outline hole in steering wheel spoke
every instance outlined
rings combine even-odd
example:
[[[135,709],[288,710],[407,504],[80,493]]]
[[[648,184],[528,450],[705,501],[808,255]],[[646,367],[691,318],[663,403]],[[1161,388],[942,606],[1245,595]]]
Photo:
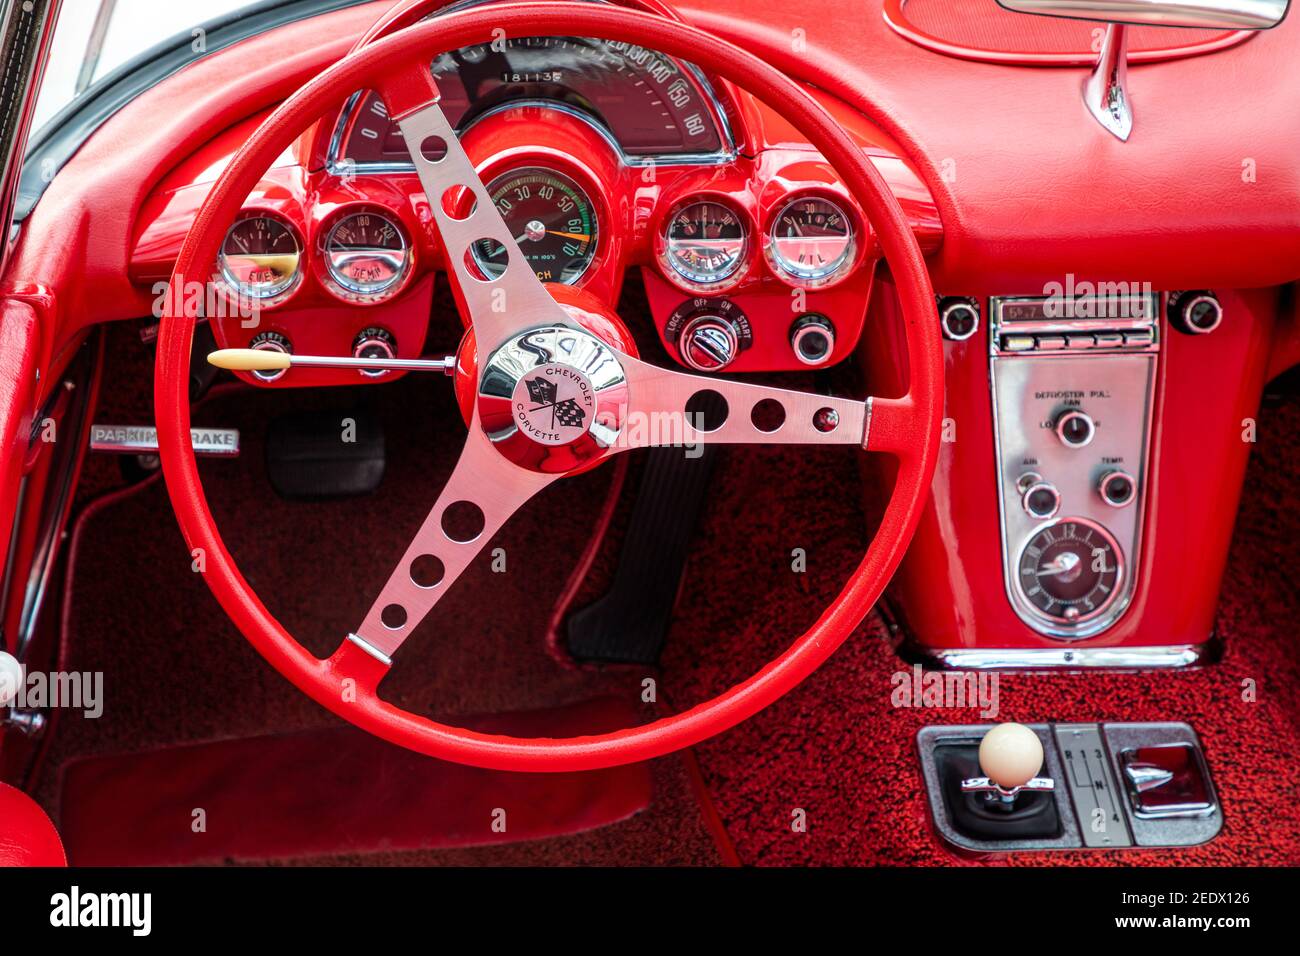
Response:
[[[705,433],[716,431],[725,424],[729,416],[729,407],[725,398],[718,392],[711,389],[702,389],[691,396],[685,404],[686,422],[688,427],[698,432]]]
[[[464,267],[471,277],[482,282],[492,282],[498,279],[505,273],[509,260],[507,248],[501,243],[489,237],[473,241],[464,254]]]
[[[452,503],[445,509],[441,518],[442,530],[449,540],[462,544],[472,542],[482,534],[485,527],[485,517],[481,508],[473,502],[463,500]]]
[[[474,214],[477,206],[477,200],[473,192],[467,187],[463,185],[453,185],[444,191],[441,198],[441,206],[445,214],[451,219],[458,221],[464,221]]]
[[[445,565],[437,556],[430,554],[424,554],[415,558],[408,567],[412,583],[423,589],[431,589],[441,583],[445,576]]]
[[[751,422],[757,431],[767,434],[774,433],[782,427],[786,419],[786,411],[782,403],[773,398],[765,398],[756,403],[751,410]]]
[[[419,150],[423,159],[430,163],[439,163],[447,156],[448,150],[447,143],[443,137],[436,135],[430,135],[420,142]]]
[[[399,604],[389,604],[381,610],[380,619],[384,627],[390,630],[400,630],[404,628],[408,619],[407,610]]]

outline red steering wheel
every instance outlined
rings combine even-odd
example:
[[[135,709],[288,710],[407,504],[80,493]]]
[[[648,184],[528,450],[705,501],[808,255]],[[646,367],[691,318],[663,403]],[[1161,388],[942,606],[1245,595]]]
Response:
[[[474,8],[412,25],[351,53],[286,100],[246,142],[220,176],[199,212],[178,257],[158,338],[154,405],[167,488],[186,541],[206,554],[205,582],[242,633],[277,670],[328,709],[375,735],[425,754],[492,769],[538,771],[591,769],[653,758],[696,743],[747,719],[795,686],[831,655],[869,611],[896,567],[915,529],[937,457],[943,385],[942,352],[929,277],[908,221],[876,169],[829,115],[791,80],[746,52],[700,30],[645,13],[575,3],[526,3]],[[781,108],[789,120],[832,163],[872,223],[900,296],[909,364],[909,392],[903,398],[834,398],[685,374],[648,365],[600,334],[598,324],[580,322],[533,275],[442,112],[428,65],[432,53],[488,42],[507,36],[577,35],[648,46],[720,75]],[[465,449],[427,519],[365,619],[328,659],[318,660],[286,632],[245,581],[223,543],[203,493],[189,436],[189,362],[199,298],[184,295],[187,280],[209,281],[224,232],[265,170],[301,131],[357,89],[377,89],[404,135],[445,247],[446,267],[474,332],[462,348],[461,363],[476,368],[475,397]],[[874,541],[841,592],[810,629],[754,676],[687,711],[614,733],[564,739],[504,737],[439,724],[383,701],[377,691],[396,651],[508,517],[546,484],[633,446],[681,442],[839,443],[893,455],[898,462],[896,483]],[[507,266],[500,276],[484,276],[465,253],[484,237],[507,249]],[[693,415],[702,393],[711,393],[707,420]]]

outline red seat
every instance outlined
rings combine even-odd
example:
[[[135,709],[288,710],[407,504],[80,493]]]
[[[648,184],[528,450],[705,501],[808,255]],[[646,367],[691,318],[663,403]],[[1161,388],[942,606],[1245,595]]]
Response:
[[[0,782],[0,866],[66,866],[66,858],[62,842],[56,829],[47,814],[27,793]]]

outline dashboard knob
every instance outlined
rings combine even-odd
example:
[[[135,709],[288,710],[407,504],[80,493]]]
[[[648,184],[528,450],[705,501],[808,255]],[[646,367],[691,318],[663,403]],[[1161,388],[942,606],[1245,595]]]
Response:
[[[1071,448],[1081,448],[1089,444],[1095,436],[1095,424],[1089,415],[1082,411],[1075,409],[1064,413],[1057,420],[1055,424],[1055,432],[1062,443]]]
[[[816,366],[826,363],[830,358],[834,349],[835,341],[834,327],[828,318],[815,312],[800,316],[791,327],[790,342],[796,358],[805,365]]]
[[[259,334],[250,341],[249,349],[273,351],[292,355],[292,349],[289,339],[285,336],[276,332],[268,331]],[[273,382],[286,375],[287,369],[254,370],[250,374],[264,382]]]
[[[353,344],[352,355],[357,358],[370,358],[391,359],[397,356],[396,342],[391,333],[381,327],[369,327],[359,333]],[[376,378],[389,374],[387,369],[362,369],[359,374],[367,377]]]
[[[1193,290],[1171,295],[1168,305],[1168,316],[1172,324],[1185,334],[1198,335],[1207,334],[1215,330],[1221,324],[1223,317],[1222,307],[1213,292],[1202,290]]]
[[[733,324],[725,318],[711,314],[702,314],[690,320],[683,330],[679,342],[679,351],[684,362],[693,369],[704,372],[715,372],[726,368],[735,358],[739,350],[739,339]]]
[[[1047,519],[1053,517],[1058,511],[1060,507],[1060,492],[1052,483],[1041,480],[1028,486],[1024,491],[1021,499],[1022,505],[1027,514],[1036,519]]]
[[[952,341],[963,341],[973,336],[979,329],[979,306],[976,300],[965,297],[949,296],[939,300],[939,313],[941,328],[945,338]]]
[[[1123,471],[1117,469],[1108,471],[1102,475],[1098,483],[1098,492],[1103,501],[1110,506],[1118,508],[1126,506],[1132,503],[1136,496],[1136,483],[1130,475]]]

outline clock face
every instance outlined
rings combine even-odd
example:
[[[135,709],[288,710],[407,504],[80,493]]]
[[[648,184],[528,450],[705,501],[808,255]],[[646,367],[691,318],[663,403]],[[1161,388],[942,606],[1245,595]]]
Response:
[[[1071,625],[1089,620],[1104,611],[1118,595],[1123,573],[1123,557],[1114,538],[1098,524],[1083,518],[1062,518],[1040,527],[1024,545],[1018,562],[1017,585],[1023,597],[1042,616],[1056,623]]]

